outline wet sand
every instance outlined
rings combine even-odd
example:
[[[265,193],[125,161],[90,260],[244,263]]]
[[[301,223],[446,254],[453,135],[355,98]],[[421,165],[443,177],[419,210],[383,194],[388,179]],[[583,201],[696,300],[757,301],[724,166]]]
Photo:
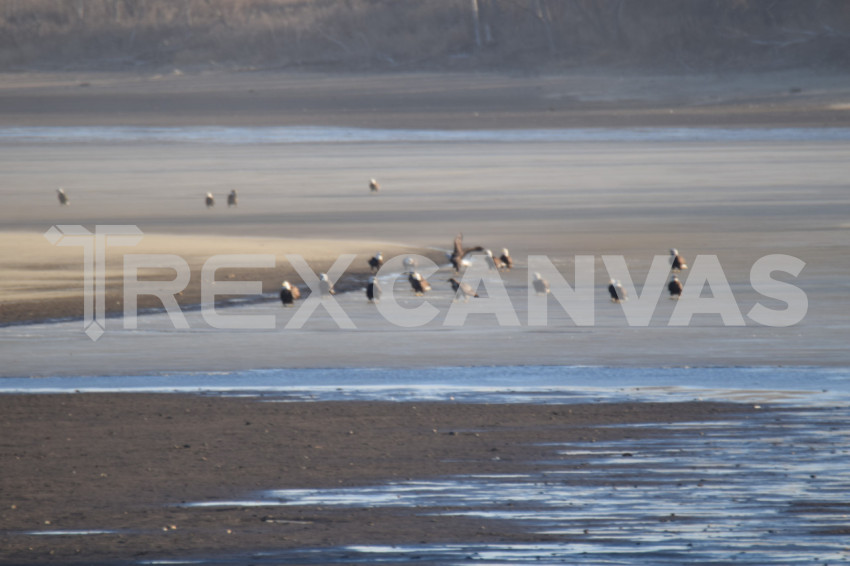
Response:
[[[555,457],[555,444],[665,437],[664,424],[745,417],[754,410],[744,405],[711,403],[648,403],[604,405],[474,405],[443,403],[265,403],[250,399],[170,395],[0,395],[0,431],[5,440],[2,447],[0,537],[4,550],[0,563],[85,563],[235,554],[273,549],[329,547],[351,544],[386,544],[508,542],[570,541],[571,537],[539,535],[512,527],[511,523],[463,517],[433,517],[403,508],[337,509],[314,506],[278,507],[186,508],[181,503],[241,499],[266,489],[339,487],[378,484],[409,479],[426,480],[462,474],[527,473]],[[108,530],[115,533],[69,536],[37,536],[23,532]]]

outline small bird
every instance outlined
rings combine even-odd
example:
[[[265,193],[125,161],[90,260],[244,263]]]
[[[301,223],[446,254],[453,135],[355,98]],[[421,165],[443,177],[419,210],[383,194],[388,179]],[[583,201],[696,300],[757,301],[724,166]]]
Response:
[[[321,273],[319,280],[320,291],[323,297],[334,295],[335,291],[333,285],[330,281],[326,273]]]
[[[370,258],[368,262],[373,273],[377,272],[383,264],[383,257],[381,252],[379,251],[371,258]]]
[[[408,281],[409,281],[414,292],[416,296],[421,296],[425,293],[431,290],[430,284],[417,272],[411,272],[408,277]]]
[[[215,204],[215,200],[213,195],[209,192],[207,192],[205,197],[205,201],[207,208],[213,207]]]
[[[550,289],[548,281],[542,277],[540,273],[536,272],[534,274],[533,285],[535,292],[539,295],[544,295],[550,293]]]
[[[671,262],[671,270],[676,271],[687,269],[689,269],[683,257],[679,254],[677,249],[674,248],[670,250]]]
[[[376,179],[372,178],[373,179],[370,179],[369,187],[371,192],[374,193],[378,192],[380,190],[380,186]]]
[[[237,191],[234,189],[229,193],[227,199],[227,203],[228,207],[235,206],[238,204]]]
[[[64,189],[65,188],[57,188],[57,196],[59,203],[63,206],[68,206],[70,203],[69,198]]]
[[[500,259],[502,263],[502,267],[507,270],[510,270],[513,266],[513,262],[508,249],[503,247],[502,252]]]
[[[681,295],[683,288],[681,281],[679,281],[675,273],[668,284],[668,289],[671,299],[679,299]]]
[[[454,301],[457,301],[461,294],[464,298],[464,302],[468,301],[470,297],[478,298],[479,296],[475,290],[469,284],[458,281],[455,277],[453,277],[447,280],[450,282],[455,293]]]
[[[458,233],[453,244],[453,250],[450,256],[450,261],[456,273],[460,271],[461,267],[464,265],[463,258],[470,253],[478,251],[484,251],[484,247],[480,246],[471,247],[464,249],[463,247],[462,240],[463,236],[462,233]]]
[[[623,302],[627,300],[627,294],[625,290],[622,286],[619,280],[612,279],[609,283],[608,289],[612,302]]]
[[[379,302],[382,294],[382,290],[375,276],[370,276],[366,289],[366,294],[369,302],[375,303]]]
[[[280,297],[282,303],[284,307],[290,307],[294,306],[294,301],[300,298],[300,292],[298,288],[291,285],[288,281],[284,281],[281,286]]]

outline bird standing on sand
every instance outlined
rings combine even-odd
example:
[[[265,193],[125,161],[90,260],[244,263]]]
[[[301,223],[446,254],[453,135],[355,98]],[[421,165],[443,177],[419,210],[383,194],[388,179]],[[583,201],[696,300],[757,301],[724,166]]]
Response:
[[[373,273],[377,272],[383,264],[383,257],[381,252],[379,251],[371,258],[370,258],[368,262]]]
[[[369,184],[370,192],[375,193],[376,193],[380,190],[380,186],[376,179],[372,178]]]
[[[411,272],[408,277],[408,280],[416,296],[421,296],[426,292],[431,290],[430,284],[417,272]]]
[[[510,270],[513,266],[513,262],[508,249],[503,247],[502,253],[499,259],[502,263],[502,267],[507,270]]]
[[[671,299],[679,299],[681,295],[683,288],[681,281],[679,281],[675,273],[668,284],[668,289]]]
[[[464,302],[468,301],[470,297],[478,298],[479,296],[475,290],[469,284],[458,281],[454,276],[448,280],[450,282],[455,293],[455,297],[452,301],[457,301],[461,294],[464,298]]]
[[[549,294],[550,290],[549,284],[547,280],[543,278],[540,273],[536,272],[534,273],[533,286],[535,291],[538,295],[542,295]]]
[[[284,307],[290,307],[294,306],[294,301],[300,298],[300,292],[298,288],[291,285],[288,281],[284,281],[281,286],[280,297],[282,303]]]
[[[462,240],[463,236],[462,233],[458,233],[453,244],[453,250],[450,256],[450,261],[456,273],[460,271],[461,267],[464,265],[463,258],[470,253],[478,251],[484,251],[483,246],[477,246],[464,249],[462,245]]]
[[[237,192],[234,188],[228,195],[227,199],[227,203],[228,207],[235,206],[237,206],[238,200],[237,196]]]
[[[57,188],[57,197],[59,202],[61,206],[66,206],[70,204],[69,199],[64,189],[64,188]]]
[[[334,295],[335,291],[333,285],[330,281],[326,273],[320,273],[319,284],[320,291],[323,297]]]
[[[206,207],[209,208],[214,206],[215,204],[215,200],[213,195],[209,192],[207,192],[205,198]]]
[[[370,276],[366,289],[366,294],[369,301],[374,303],[379,302],[382,294],[382,290],[375,276]]]
[[[627,300],[627,295],[625,290],[622,286],[619,280],[612,279],[609,283],[608,290],[612,302],[617,302],[615,303],[623,302]]]
[[[674,248],[670,250],[671,262],[671,270],[676,271],[687,269],[689,269],[683,257],[679,254],[677,249]]]

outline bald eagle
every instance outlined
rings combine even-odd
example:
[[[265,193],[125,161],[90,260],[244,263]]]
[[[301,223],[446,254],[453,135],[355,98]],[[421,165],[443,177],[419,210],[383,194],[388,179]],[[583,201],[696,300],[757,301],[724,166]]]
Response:
[[[681,281],[679,281],[675,273],[668,284],[668,289],[671,299],[676,299],[680,298],[683,288]]]
[[[370,258],[368,262],[373,273],[377,272],[383,264],[383,257],[381,252],[379,251],[371,258]]]
[[[503,247],[501,256],[499,258],[502,264],[502,269],[510,270],[513,266],[513,262],[508,249]]]
[[[688,268],[684,258],[679,254],[677,249],[674,248],[670,250],[671,262],[671,270],[676,271],[683,270]]]
[[[542,295],[549,294],[550,290],[548,281],[543,278],[539,272],[534,272],[533,286],[537,294]]]
[[[366,294],[369,302],[379,302],[382,294],[382,290],[375,276],[370,276],[366,289]]]
[[[462,240],[463,236],[462,233],[458,233],[453,244],[453,249],[450,260],[455,272],[458,273],[463,265],[463,258],[470,253],[478,251],[484,251],[484,247],[480,246],[471,247],[464,249],[462,245]]]
[[[320,273],[319,283],[320,291],[323,297],[332,295],[336,294],[334,288],[326,273]]]
[[[294,301],[300,298],[300,292],[298,288],[291,285],[288,281],[284,281],[281,286],[280,297],[282,303],[284,307],[291,307],[294,305]]]
[[[611,298],[612,302],[623,302],[627,300],[627,294],[625,290],[622,286],[619,280],[613,280],[613,279],[609,281],[608,291]]]
[[[469,284],[458,281],[454,276],[448,280],[451,284],[455,295],[454,301],[457,301],[460,296],[463,295],[464,301],[468,301],[470,297],[478,298],[479,296],[475,290]]]
[[[237,191],[234,189],[229,193],[227,199],[227,203],[228,207],[235,206],[237,206],[238,199],[237,196]]]
[[[408,280],[412,287],[413,291],[417,296],[421,296],[425,293],[431,290],[430,284],[417,272],[411,272],[408,277]]]
[[[57,197],[60,205],[65,206],[69,205],[69,198],[63,188],[57,188]]]
[[[205,197],[205,201],[207,208],[213,207],[215,204],[215,200],[213,195],[209,192],[207,192]]]
[[[375,193],[379,191],[380,190],[380,186],[376,179],[372,178],[369,184],[370,192]]]

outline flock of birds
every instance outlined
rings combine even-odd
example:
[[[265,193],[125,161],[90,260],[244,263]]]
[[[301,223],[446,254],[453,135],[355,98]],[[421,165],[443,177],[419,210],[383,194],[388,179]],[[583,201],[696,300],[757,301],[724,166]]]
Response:
[[[455,293],[455,300],[461,297],[465,300],[479,297],[478,293],[470,286],[457,278],[463,267],[468,265],[467,256],[474,253],[484,253],[491,270],[510,270],[513,266],[513,261],[507,248],[503,248],[501,254],[497,259],[492,251],[481,246],[463,247],[462,233],[458,233],[453,243],[453,250],[448,256],[455,275],[448,279]],[[671,299],[677,299],[681,297],[683,286],[676,273],[689,267],[676,248],[670,250],[671,269],[673,273],[667,287]],[[367,261],[373,274],[369,279],[366,288],[367,299],[371,302],[378,302],[382,294],[382,290],[375,275],[383,264],[383,254],[378,252]],[[416,271],[416,261],[412,258],[406,258],[404,262],[409,283],[415,296],[421,296],[431,290],[431,284]],[[288,307],[301,297],[299,289],[287,281],[281,284],[280,298],[283,305]],[[619,280],[611,279],[608,286],[608,291],[612,302],[620,303],[628,300],[627,293]],[[535,293],[547,295],[550,291],[549,283],[538,273],[534,273],[532,282]],[[320,290],[323,296],[336,294],[333,287],[326,274],[322,273],[320,277]],[[60,206],[70,206],[70,200],[66,191],[61,187],[56,190]],[[227,207],[238,206],[238,194],[234,188],[227,196]],[[205,196],[205,203],[207,208],[215,207],[215,196],[208,191]],[[381,189],[377,179],[371,178],[368,186],[371,193],[376,193]]]
[[[677,249],[673,248],[670,252],[671,270],[673,273],[667,287],[671,299],[678,300],[681,296],[683,290],[683,286],[676,273],[688,268],[684,259]],[[613,279],[609,281],[608,291],[612,302],[622,302],[627,300],[627,293],[619,280]]]
[[[469,265],[468,255],[478,252],[483,253],[491,270],[510,270],[514,264],[508,249],[504,248],[498,259],[493,255],[492,251],[481,246],[463,248],[463,236],[460,232],[454,240],[452,252],[448,255],[453,271],[453,276],[447,280],[452,286],[456,301],[462,298],[466,301],[480,297],[474,288],[458,279],[461,269]],[[433,289],[430,284],[416,269],[417,265],[415,258],[407,257],[403,261],[407,278],[413,293],[417,296],[422,296]],[[384,263],[383,254],[379,251],[367,261],[372,273],[368,280],[365,292],[369,302],[378,302],[382,295],[382,290],[375,274],[380,270]],[[668,291],[672,300],[680,298],[683,286],[675,273],[688,268],[684,259],[676,249],[670,249],[670,256],[672,275],[668,285]],[[286,307],[291,307],[300,296],[299,290],[288,281],[283,281],[280,296],[282,304]],[[627,294],[620,281],[613,279],[609,281],[608,291],[613,303],[627,301]],[[535,271],[532,282],[535,292],[542,295],[550,293],[549,282]],[[326,274],[322,273],[319,279],[321,296],[328,296],[336,293]]]

